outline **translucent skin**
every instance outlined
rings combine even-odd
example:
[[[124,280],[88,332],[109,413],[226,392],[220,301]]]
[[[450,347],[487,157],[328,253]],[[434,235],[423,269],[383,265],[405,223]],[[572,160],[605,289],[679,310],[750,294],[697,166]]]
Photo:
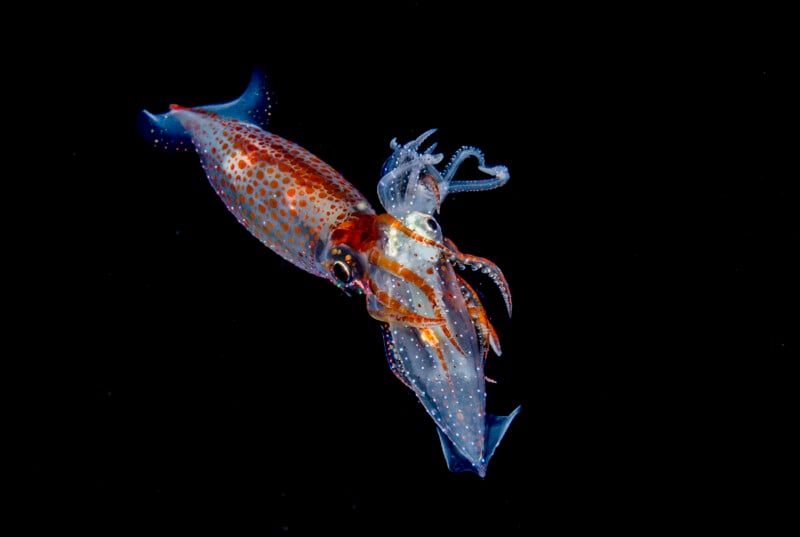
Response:
[[[496,188],[509,180],[505,167],[485,168],[482,153],[471,147],[458,151],[442,174],[435,166],[442,156],[419,151],[420,144],[432,131],[402,146],[392,141],[393,154],[385,165],[377,193],[387,212],[377,215],[364,196],[330,166],[305,149],[263,128],[269,107],[264,75],[257,70],[243,96],[229,103],[191,108],[172,104],[168,113],[155,115],[145,112],[145,132],[158,146],[191,143],[198,154],[209,181],[230,212],[262,243],[301,269],[330,281],[346,291],[365,295],[369,315],[383,323],[386,354],[393,372],[414,392],[436,424],[450,471],[472,471],[483,477],[492,454],[519,408],[507,416],[486,415],[484,364],[490,348],[500,355],[499,340],[476,293],[464,279],[455,273],[453,265],[479,268],[497,283],[511,314],[511,296],[501,270],[488,260],[462,253],[444,237],[434,217],[447,193]],[[491,177],[474,181],[452,181],[456,169],[470,156],[479,160],[478,169]]]

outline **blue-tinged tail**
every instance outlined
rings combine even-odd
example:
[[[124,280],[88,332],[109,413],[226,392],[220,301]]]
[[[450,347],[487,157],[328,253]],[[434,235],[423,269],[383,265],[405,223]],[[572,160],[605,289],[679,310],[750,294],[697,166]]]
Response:
[[[490,460],[512,421],[520,411],[521,406],[519,406],[507,416],[486,415],[486,428],[485,455],[481,464],[476,466],[469,460],[463,456],[442,430],[436,427],[449,470],[455,472],[469,471],[477,473],[481,477],[485,477],[487,466]]]
[[[255,67],[246,90],[235,100],[220,104],[191,107],[192,110],[209,112],[224,118],[233,119],[254,124],[262,128],[266,127],[271,113],[272,95],[268,88],[265,73],[260,67]],[[175,115],[175,111],[186,108],[175,105],[170,105],[170,111],[160,114],[153,114],[146,110],[141,111],[138,120],[139,128],[143,136],[158,146],[170,149],[191,148],[190,139],[184,127]]]

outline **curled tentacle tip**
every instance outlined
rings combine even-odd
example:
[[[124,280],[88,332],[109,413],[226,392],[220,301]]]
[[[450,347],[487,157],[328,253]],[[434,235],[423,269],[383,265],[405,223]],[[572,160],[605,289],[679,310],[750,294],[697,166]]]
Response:
[[[482,172],[497,178],[503,181],[507,181],[510,178],[507,167],[502,165],[498,165],[491,167],[479,166],[478,169]]]

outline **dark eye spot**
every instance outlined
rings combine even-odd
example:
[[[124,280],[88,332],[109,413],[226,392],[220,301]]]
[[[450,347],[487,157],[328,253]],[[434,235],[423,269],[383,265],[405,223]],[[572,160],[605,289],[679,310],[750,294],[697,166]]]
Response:
[[[351,279],[351,275],[350,268],[344,263],[340,261],[335,261],[332,267],[332,272],[335,278],[339,281],[344,284],[349,283]]]
[[[426,222],[428,226],[431,231],[436,231],[438,228],[438,224],[433,218],[429,218]]]

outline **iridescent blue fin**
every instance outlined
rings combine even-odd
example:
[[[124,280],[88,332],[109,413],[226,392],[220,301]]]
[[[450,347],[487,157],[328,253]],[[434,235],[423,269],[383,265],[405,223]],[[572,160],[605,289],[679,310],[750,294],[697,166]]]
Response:
[[[245,91],[235,100],[221,104],[198,106],[192,107],[193,110],[209,112],[224,118],[234,119],[256,125],[262,128],[267,126],[271,110],[272,96],[268,88],[265,73],[260,67],[256,66],[252,73],[250,81]],[[142,111],[137,120],[139,128],[144,137],[156,145],[171,149],[177,149],[191,147],[189,134],[179,120],[175,117],[174,110],[184,107],[171,104],[170,111],[160,114],[153,114],[146,110]]]
[[[224,118],[237,119],[244,122],[248,122],[263,128],[267,128],[272,104],[272,95],[268,88],[265,72],[257,65],[253,70],[249,84],[243,93],[235,100],[221,104],[201,106],[194,108],[214,113]]]
[[[486,454],[484,459],[480,465],[476,466],[461,454],[441,429],[437,427],[437,430],[446,460],[448,468],[451,472],[458,472],[469,471],[477,473],[481,477],[485,477],[487,465],[511,423],[521,409],[520,405],[512,412],[506,416],[500,416],[487,414],[486,419],[487,432],[485,445],[486,449]]]

